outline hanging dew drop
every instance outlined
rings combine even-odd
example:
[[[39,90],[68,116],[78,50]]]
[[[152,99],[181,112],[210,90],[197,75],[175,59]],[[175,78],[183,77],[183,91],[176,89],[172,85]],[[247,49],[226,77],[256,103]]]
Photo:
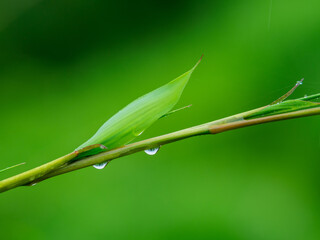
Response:
[[[160,147],[161,146],[153,148],[151,148],[143,151],[147,154],[150,155],[154,155],[159,151]]]
[[[109,161],[102,163],[93,165],[93,167],[99,170],[100,170],[106,167],[109,162]]]

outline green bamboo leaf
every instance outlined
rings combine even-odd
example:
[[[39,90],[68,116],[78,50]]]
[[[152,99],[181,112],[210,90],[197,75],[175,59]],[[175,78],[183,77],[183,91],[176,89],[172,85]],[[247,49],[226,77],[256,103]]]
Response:
[[[269,116],[279,114],[287,113],[310,108],[319,107],[320,107],[320,104],[316,102],[305,101],[303,100],[297,99],[295,100],[291,100],[285,101],[281,103],[270,105],[259,111],[255,113],[245,117],[245,119],[251,119],[261,117]]]
[[[316,94],[315,94],[308,96],[307,95],[302,98],[297,99],[299,100],[308,101],[312,100],[315,101],[319,101],[320,99],[320,93]]]
[[[178,101],[192,73],[200,61],[190,70],[163,86],[137,99],[125,107],[103,124],[97,132],[87,141],[78,147],[76,150],[95,144],[101,144],[107,147],[109,150],[123,145],[128,143],[141,134],[156,121],[171,110]],[[103,149],[96,148],[80,154],[76,159],[103,151]]]

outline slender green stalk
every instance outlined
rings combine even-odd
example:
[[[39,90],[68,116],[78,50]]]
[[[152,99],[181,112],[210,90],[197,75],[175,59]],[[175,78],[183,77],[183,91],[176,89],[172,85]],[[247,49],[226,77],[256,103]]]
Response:
[[[295,112],[276,115],[254,119],[228,122],[228,123],[221,124],[221,120],[185,129],[171,133],[130,144],[125,146],[92,156],[70,164],[53,172],[50,173],[42,178],[36,180],[36,182],[62,174],[90,166],[96,164],[112,160],[124,156],[148,149],[167,144],[191,137],[209,134],[215,134],[235,129],[271,122],[290,119],[310,116],[315,115],[320,115],[320,107],[315,109],[308,109]]]
[[[22,173],[4,180],[0,181],[0,192],[6,191],[22,185],[24,185],[34,181],[51,172],[59,168],[67,163],[71,160],[78,156],[78,154],[91,149],[95,148],[100,147],[100,144],[95,144],[82,149],[78,151],[75,151],[45,164]]]
[[[296,83],[294,87],[285,94],[276,100],[271,103],[271,105],[279,103],[283,101],[289,97],[299,86],[303,84],[304,78],[301,79],[301,80]]]
[[[1,181],[0,184],[0,192],[3,192],[14,188],[31,182],[41,177],[57,168],[57,166],[61,166],[69,161],[79,154],[76,152],[74,152],[67,155],[35,168],[12,177],[6,179]]]
[[[74,152],[43,165],[7,179],[0,182],[0,193],[23,185],[32,185],[36,183],[55,176],[104,162],[128,155],[151,148],[160,146],[191,137],[208,134],[215,134],[231,130],[254,125],[277,121],[316,115],[320,115],[320,107],[318,107],[291,112],[264,117],[259,117],[252,119],[246,120],[247,116],[254,114],[265,108],[265,107],[260,108],[218,120],[204,124],[185,129],[171,133],[130,144],[114,149],[81,159],[70,163],[70,160],[74,159],[78,154],[78,152]]]
[[[13,168],[20,166],[26,163],[24,162],[22,163],[21,163],[5,168],[0,170],[0,173]]]

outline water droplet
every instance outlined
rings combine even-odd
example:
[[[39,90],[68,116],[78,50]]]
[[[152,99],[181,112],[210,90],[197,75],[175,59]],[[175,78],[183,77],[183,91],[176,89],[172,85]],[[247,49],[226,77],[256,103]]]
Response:
[[[151,148],[143,151],[147,154],[150,155],[154,155],[159,151],[160,147],[161,146],[153,148]]]
[[[34,186],[38,183],[34,183],[32,184],[30,185],[33,186]]]
[[[93,165],[93,167],[100,170],[101,169],[105,168],[110,161],[109,161],[102,163]]]
[[[308,97],[307,93],[305,96],[304,94],[304,98]]]
[[[132,132],[134,133],[133,134],[138,137],[139,136],[144,132],[144,130],[140,131],[142,130],[136,130]]]
[[[138,132],[134,135],[139,136],[145,131],[140,131],[142,132]]]

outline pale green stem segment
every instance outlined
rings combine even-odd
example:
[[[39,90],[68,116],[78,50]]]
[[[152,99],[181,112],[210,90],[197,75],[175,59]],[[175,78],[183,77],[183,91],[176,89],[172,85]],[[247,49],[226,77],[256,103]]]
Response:
[[[210,134],[215,134],[235,129],[270,122],[283,120],[316,115],[320,115],[320,107],[312,109],[301,110],[294,112],[252,119],[248,120],[244,120],[246,116],[250,115],[256,112],[261,111],[264,107],[222,119],[186,129],[149,139],[137,142],[118,148],[82,159],[65,166],[47,174],[31,182],[31,184],[42,181],[49,178],[72,171],[115,159],[124,156],[155,147],[195,136]],[[0,186],[0,193],[2,190]]]
[[[1,181],[0,184],[0,192],[3,192],[16,187],[27,184],[35,180],[56,169],[65,164],[78,155],[78,153],[77,152],[73,152],[69,154],[35,168],[17,175],[6,179]]]
[[[23,185],[32,185],[35,180],[40,178],[45,175],[61,167],[72,160],[73,159],[80,153],[96,148],[101,147],[103,148],[103,146],[99,144],[95,144],[71,153],[45,164],[12,177],[8,178],[4,180],[0,181],[0,192],[6,191],[15,187]]]

